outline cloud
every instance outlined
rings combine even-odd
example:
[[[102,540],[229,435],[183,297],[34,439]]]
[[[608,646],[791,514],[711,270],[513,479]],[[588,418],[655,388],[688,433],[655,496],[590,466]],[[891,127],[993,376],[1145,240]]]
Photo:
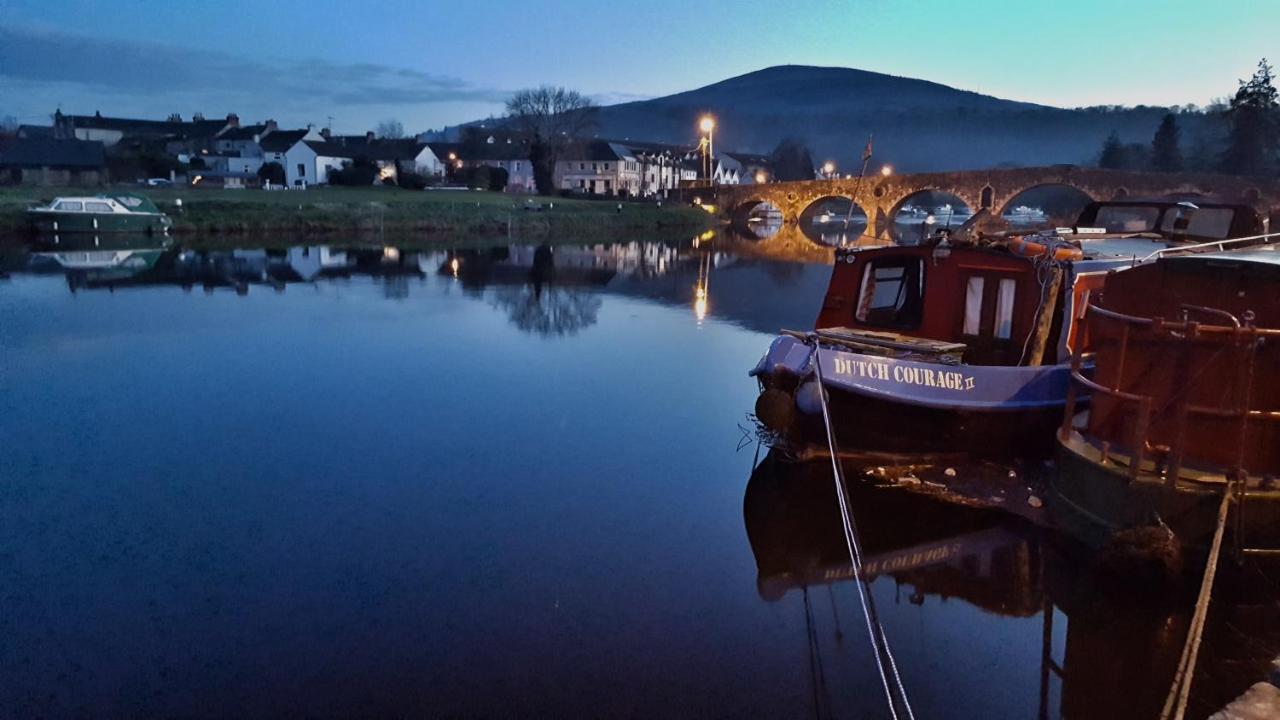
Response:
[[[449,105],[498,105],[509,93],[496,88],[476,86],[456,78],[435,75],[412,69],[365,63],[335,63],[319,60],[256,60],[220,52],[154,43],[101,39],[30,28],[0,27],[0,94],[12,105],[16,93],[30,102],[47,102],[51,94],[68,103],[68,112],[89,105],[136,107],[144,101],[154,109],[148,114],[167,114],[173,107],[194,107],[193,100],[205,107],[218,107],[266,114],[288,107],[309,117],[320,117],[336,108],[375,105],[379,107]],[[53,108],[28,106],[17,110],[49,112]]]

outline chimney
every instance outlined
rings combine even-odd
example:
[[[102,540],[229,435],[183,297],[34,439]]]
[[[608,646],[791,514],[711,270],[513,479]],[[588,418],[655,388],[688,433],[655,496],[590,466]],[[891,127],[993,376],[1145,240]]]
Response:
[[[365,138],[367,143],[372,143],[375,139],[375,133],[372,131],[367,131]]]
[[[264,135],[274,131],[278,130],[278,127],[276,121],[272,119],[270,119],[264,122],[264,129],[262,133]],[[235,119],[238,125],[238,118]],[[235,117],[233,114],[231,117]]]
[[[226,124],[230,127],[234,128],[239,126],[239,116],[235,113],[229,113],[226,118]]]
[[[331,133],[330,128],[324,126],[319,132],[322,137],[327,141],[329,141],[331,137]]]
[[[182,121],[181,115],[177,113],[173,113],[169,116],[168,121],[174,123],[181,123]]]
[[[205,119],[203,113],[199,112],[195,112],[193,115],[193,121],[204,121]]]

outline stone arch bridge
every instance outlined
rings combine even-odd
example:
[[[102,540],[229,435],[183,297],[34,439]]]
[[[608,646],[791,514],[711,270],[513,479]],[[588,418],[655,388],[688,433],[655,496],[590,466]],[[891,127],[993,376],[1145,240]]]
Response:
[[[1002,216],[1015,198],[1025,191],[1048,186],[1063,186],[1076,189],[1094,201],[1128,198],[1201,198],[1253,206],[1271,227],[1280,229],[1280,179],[1249,178],[1209,174],[1136,172],[1062,166],[873,176],[861,178],[820,180],[753,185],[718,186],[712,194],[719,214],[732,221],[743,223],[752,209],[765,202],[781,211],[784,223],[780,241],[797,242],[795,227],[825,199],[842,198],[853,200],[867,215],[868,225],[864,239],[890,242],[894,216],[910,199],[926,190],[950,193],[966,204],[974,214],[961,230],[977,229],[987,232],[1008,229]],[[1059,224],[1074,218],[1052,218]],[[701,191],[705,203],[709,188]]]

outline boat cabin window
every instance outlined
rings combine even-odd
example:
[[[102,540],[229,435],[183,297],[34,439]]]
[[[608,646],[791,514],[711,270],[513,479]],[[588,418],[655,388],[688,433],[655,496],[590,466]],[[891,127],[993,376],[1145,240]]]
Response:
[[[857,321],[875,326],[910,329],[918,327],[922,319],[924,262],[921,258],[889,258],[868,262],[864,269],[855,316]]]
[[[108,203],[102,202],[85,202],[85,209],[87,212],[104,213],[108,213],[112,212],[112,208]]]
[[[1014,278],[974,274],[967,277],[964,310],[961,328],[961,335],[975,337],[988,337],[1000,340],[1007,340],[1012,337],[1014,310],[1017,283]],[[990,312],[990,325],[984,329],[984,312]]]
[[[1104,228],[1109,233],[1137,233],[1154,231],[1160,219],[1160,208],[1154,207],[1106,205],[1098,209],[1093,225]]]
[[[1180,208],[1174,208],[1166,211],[1161,223],[1160,231],[1167,233],[1176,233],[1204,238],[1225,239],[1229,237],[1235,211],[1231,208],[1201,208],[1193,210]]]
[[[83,203],[80,201],[60,201],[54,209],[61,211],[71,211],[78,212],[83,210]]]

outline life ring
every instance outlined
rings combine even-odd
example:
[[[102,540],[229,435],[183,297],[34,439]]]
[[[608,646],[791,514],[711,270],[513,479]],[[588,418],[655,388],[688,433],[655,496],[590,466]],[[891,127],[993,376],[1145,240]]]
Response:
[[[1083,259],[1084,255],[1081,249],[1064,242],[1052,242],[1048,244],[1019,236],[1012,238],[1008,241],[1008,247],[1011,253],[1025,257],[1041,257],[1049,253],[1052,247],[1052,259],[1059,261],[1077,261]]]

